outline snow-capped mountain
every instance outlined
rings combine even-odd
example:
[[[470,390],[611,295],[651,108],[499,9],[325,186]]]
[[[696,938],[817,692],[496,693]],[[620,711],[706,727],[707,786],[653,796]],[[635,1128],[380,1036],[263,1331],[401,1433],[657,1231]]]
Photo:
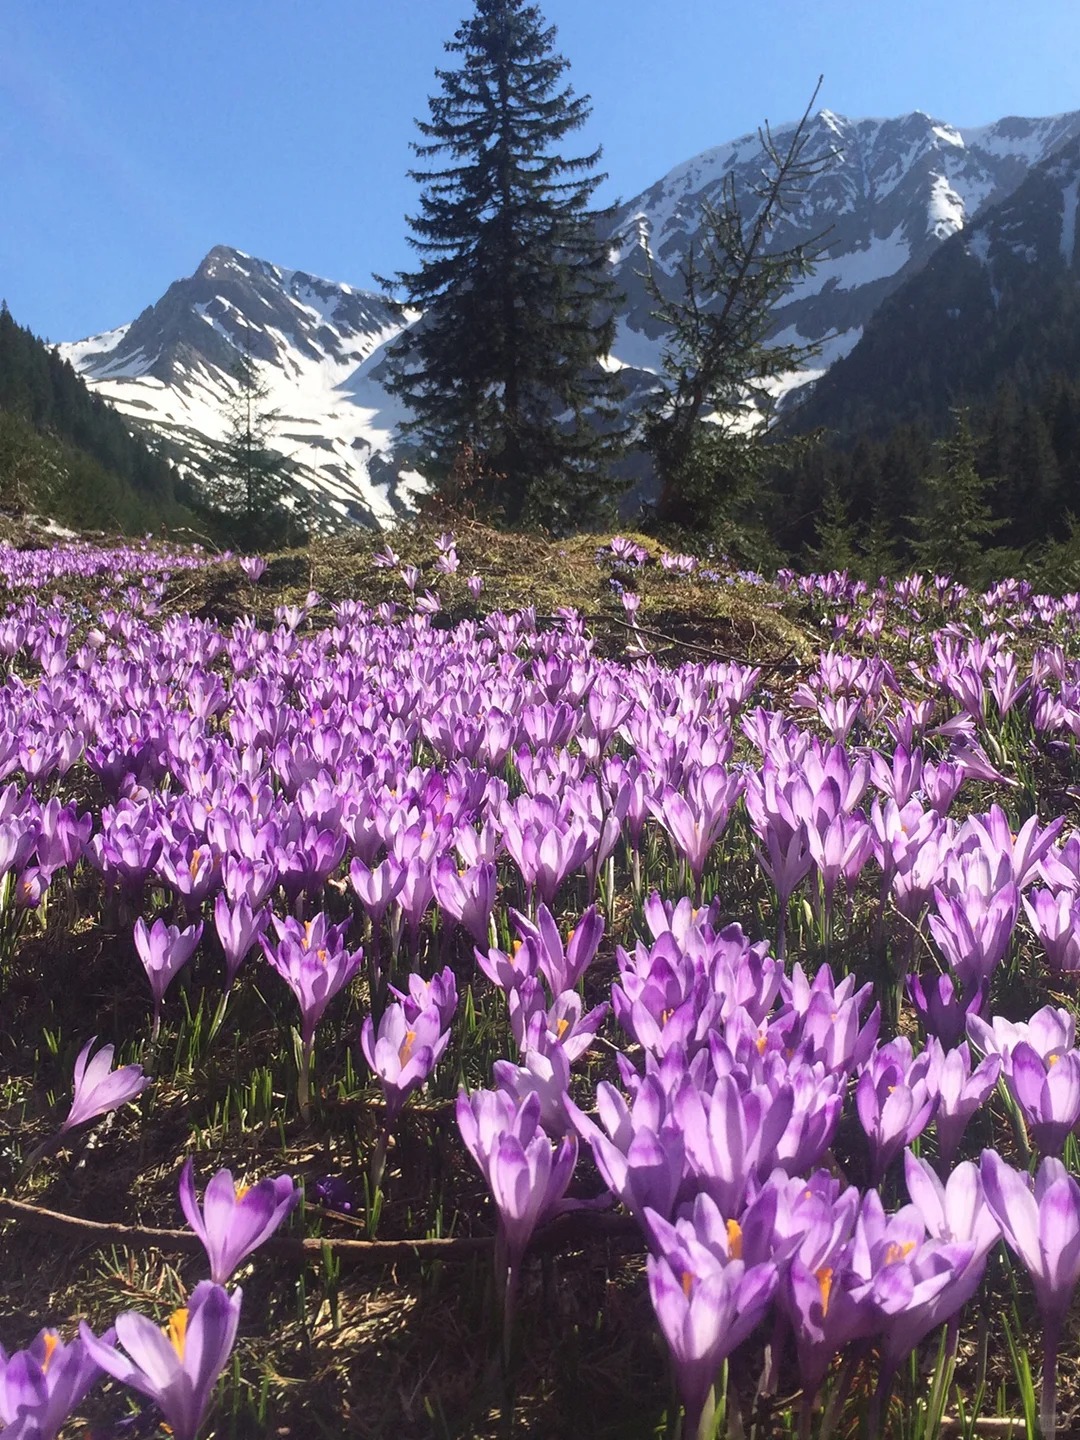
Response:
[[[380,295],[289,270],[220,245],[209,253],[192,277],[171,284],[164,296],[127,326],[60,348],[89,384],[136,424],[159,434],[177,457],[196,457],[225,430],[224,408],[241,354],[248,351],[278,413],[274,442],[296,465],[294,485],[314,503],[326,524],[388,525],[409,509],[424,483],[394,449],[402,408],[383,386],[386,347],[413,318]],[[1080,112],[1044,119],[1008,118],[980,128],[958,129],[919,112],[891,120],[849,120],[824,109],[812,118],[806,155],[831,155],[830,164],[804,188],[771,238],[776,249],[809,244],[826,231],[823,259],[776,307],[773,334],[777,342],[823,341],[821,359],[788,379],[788,389],[814,379],[852,350],[878,307],[978,213],[1013,193],[1042,162],[1080,134]],[[677,168],[616,211],[605,227],[618,289],[625,295],[610,363],[625,370],[631,414],[661,368],[662,338],[641,273],[651,263],[662,285],[676,285],[679,266],[702,239],[702,203],[718,204],[730,176],[744,214],[751,215],[764,157],[757,133],[705,152]],[[794,126],[774,131],[776,147],[783,152]]]
[[[919,112],[888,120],[851,120],[824,110],[810,118],[805,159],[833,155],[832,162],[804,186],[772,237],[771,248],[809,247],[822,232],[824,253],[813,274],[800,281],[776,308],[774,338],[779,343],[824,342],[816,367],[792,377],[794,384],[812,379],[855,346],[867,322],[884,298],[924,265],[945,239],[964,227],[977,212],[1012,192],[1034,167],[1080,131],[1080,112],[1043,119],[1008,118],[979,128],[957,128]],[[618,287],[626,297],[614,352],[628,363],[658,369],[663,337],[641,274],[651,265],[662,286],[676,286],[678,268],[703,241],[702,205],[720,206],[725,185],[732,179],[742,215],[753,215],[765,157],[757,132],[701,153],[616,210],[609,228]],[[777,151],[787,151],[795,126],[786,125],[773,132]]]
[[[246,352],[268,392],[266,408],[277,411],[271,441],[294,462],[293,487],[327,524],[356,523],[385,526],[410,510],[422,480],[394,463],[389,454],[403,411],[378,381],[385,348],[411,318],[383,296],[273,265],[223,245],[212,249],[191,277],[174,283],[130,325],[59,348],[92,387],[132,420],[164,438],[168,452],[180,460],[197,459],[226,430],[225,404],[236,387],[237,365]]]
[[[1012,386],[1020,401],[1030,401],[1048,381],[1080,372],[1080,249],[1077,224],[1080,207],[1080,140],[1077,136],[1032,170],[1019,187],[949,240],[874,314],[858,347],[823,377],[797,416],[800,425],[823,426],[842,434],[885,434],[895,425],[919,422],[940,429],[948,422],[951,406],[987,402],[1001,385]]]

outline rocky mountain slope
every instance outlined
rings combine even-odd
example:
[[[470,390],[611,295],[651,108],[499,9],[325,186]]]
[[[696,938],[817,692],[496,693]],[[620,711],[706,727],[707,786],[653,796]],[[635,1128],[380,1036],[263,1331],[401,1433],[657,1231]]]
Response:
[[[798,416],[800,426],[822,425],[842,436],[883,434],[898,424],[921,422],[939,430],[947,424],[950,406],[987,401],[1003,385],[1013,385],[1021,396],[1029,397],[1053,376],[1080,376],[1080,248],[1077,243],[1077,218],[1080,205],[1080,136],[1034,169],[1014,192],[948,241],[872,318],[858,347],[819,381]]]
[[[246,353],[269,393],[266,405],[277,412],[273,430],[274,445],[293,460],[293,491],[325,524],[358,523],[385,526],[410,509],[421,478],[399,471],[389,454],[402,411],[378,381],[385,346],[411,318],[383,296],[280,267],[223,245],[212,249],[191,277],[177,281],[129,325],[59,348],[92,387],[138,425],[151,428],[177,460],[196,461],[225,430],[224,404],[236,384],[237,364]]]

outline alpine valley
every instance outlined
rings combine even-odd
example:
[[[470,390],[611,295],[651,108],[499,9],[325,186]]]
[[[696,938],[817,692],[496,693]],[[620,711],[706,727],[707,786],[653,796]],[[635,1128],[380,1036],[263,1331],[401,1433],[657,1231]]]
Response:
[[[979,128],[957,128],[919,112],[888,120],[849,120],[824,109],[812,118],[807,155],[833,159],[800,193],[771,238],[776,249],[803,245],[823,252],[813,272],[789,291],[775,309],[773,337],[778,343],[819,343],[820,357],[781,386],[785,405],[809,383],[819,392],[805,409],[828,423],[849,419],[849,389],[862,424],[874,424],[875,382],[901,316],[926,350],[927,336],[970,312],[980,316],[980,353],[991,370],[1005,363],[993,320],[1007,301],[1040,293],[1043,271],[1070,272],[1075,286],[1077,193],[1080,180],[1080,112],[1041,119],[1008,118]],[[292,485],[307,514],[323,529],[352,524],[385,527],[410,510],[425,483],[396,435],[405,414],[384,387],[387,345],[418,315],[403,311],[385,296],[215,246],[198,267],[127,325],[59,348],[92,388],[181,466],[192,466],[224,429],[223,411],[242,355],[250,356],[276,413],[274,444],[292,460]],[[614,211],[604,230],[622,300],[610,365],[623,371],[630,413],[660,372],[663,340],[643,278],[650,264],[661,285],[676,285],[679,267],[700,241],[702,202],[718,203],[729,175],[744,214],[750,214],[764,158],[757,133],[699,154]],[[781,151],[791,126],[773,132]],[[970,383],[993,384],[994,375],[979,375]]]

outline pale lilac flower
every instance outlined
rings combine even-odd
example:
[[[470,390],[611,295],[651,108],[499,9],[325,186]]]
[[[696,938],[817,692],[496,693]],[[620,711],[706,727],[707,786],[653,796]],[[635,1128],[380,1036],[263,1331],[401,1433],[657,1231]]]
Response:
[[[231,1353],[238,1326],[242,1294],[238,1288],[231,1296],[222,1287],[205,1280],[194,1289],[187,1307],[176,1310],[163,1330],[141,1313],[128,1311],[116,1316],[116,1336],[128,1355],[95,1338],[84,1322],[80,1327],[80,1337],[93,1361],[121,1382],[149,1397],[159,1406],[175,1440],[197,1440],[217,1381]]]
[[[202,1211],[196,1199],[193,1175],[193,1160],[189,1158],[183,1168],[179,1188],[179,1198],[186,1220],[202,1242],[211,1266],[211,1281],[223,1286],[243,1260],[273,1234],[300,1200],[300,1190],[289,1175],[265,1179],[252,1186],[236,1187],[228,1169],[219,1170],[207,1184]]]
[[[136,921],[134,931],[135,946],[150,981],[154,1002],[154,1016],[152,1038],[156,1039],[160,1026],[161,1006],[166,992],[174,977],[193,955],[202,936],[203,926],[201,921],[183,930],[167,924],[160,917],[149,930],[140,916]]]
[[[68,1115],[60,1128],[63,1133],[100,1116],[134,1099],[149,1085],[150,1081],[139,1064],[131,1064],[111,1070],[114,1048],[111,1044],[103,1045],[92,1058],[88,1059],[91,1048],[96,1040],[95,1035],[86,1044],[76,1057],[73,1081],[73,1101]]]
[[[0,1431],[11,1440],[54,1440],[72,1412],[102,1375],[102,1368],[97,1359],[90,1354],[81,1336],[65,1344],[54,1329],[47,1328],[40,1331],[27,1349],[8,1355],[0,1346]],[[115,1344],[115,1331],[111,1328],[95,1342],[105,1349]]]

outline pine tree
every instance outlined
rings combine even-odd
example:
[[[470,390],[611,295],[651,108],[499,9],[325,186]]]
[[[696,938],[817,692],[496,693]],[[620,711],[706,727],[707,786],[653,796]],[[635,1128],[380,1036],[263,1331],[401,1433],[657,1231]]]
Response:
[[[562,82],[569,63],[553,50],[555,28],[546,26],[537,7],[520,0],[476,0],[475,11],[445,48],[461,59],[458,69],[436,71],[442,93],[429,99],[430,121],[416,123],[425,140],[412,148],[431,168],[409,174],[424,186],[410,239],[421,265],[388,283],[424,314],[391,351],[391,390],[405,401],[414,416],[405,429],[418,445],[417,467],[440,485],[467,472],[476,478],[469,501],[512,524],[524,520],[564,531],[595,520],[617,488],[606,467],[621,449],[616,422],[617,381],[599,365],[613,338],[613,303],[606,251],[588,203],[604,176],[593,173],[601,151],[570,159],[560,149],[563,138],[582,127],[590,112],[589,100]]]
[[[235,386],[224,406],[226,429],[223,439],[214,446],[203,465],[203,496],[215,510],[231,519],[236,541],[249,546],[268,546],[284,544],[292,528],[290,511],[284,502],[290,465],[288,458],[270,444],[278,418],[278,411],[266,407],[270,390],[260,379],[249,351],[242,351],[234,368]]]
[[[658,520],[691,528],[716,530],[761,483],[768,469],[785,459],[775,446],[768,455],[761,444],[772,423],[771,381],[808,361],[818,347],[766,344],[773,325],[773,306],[796,279],[811,272],[823,238],[785,250],[769,250],[772,234],[804,185],[833,161],[833,151],[811,159],[806,153],[810,112],[817,90],[783,152],[779,150],[767,125],[760,136],[767,164],[752,216],[742,215],[731,176],[725,183],[721,204],[703,206],[702,242],[679,267],[674,294],[654,273],[646,278],[658,309],[653,313],[668,329],[663,363],[671,388],[658,394],[645,428],[645,444],[652,456],[659,481]]]
[[[922,500],[918,514],[912,518],[916,536],[913,548],[918,565],[929,572],[947,574],[967,583],[977,583],[987,575],[986,541],[1003,523],[994,519],[987,498],[991,483],[980,474],[976,462],[976,446],[966,410],[956,410],[953,432],[938,444],[938,463],[924,478]]]
[[[856,562],[855,538],[848,507],[835,481],[831,477],[827,483],[816,526],[817,544],[810,552],[810,559],[814,568],[825,571],[854,569]]]

